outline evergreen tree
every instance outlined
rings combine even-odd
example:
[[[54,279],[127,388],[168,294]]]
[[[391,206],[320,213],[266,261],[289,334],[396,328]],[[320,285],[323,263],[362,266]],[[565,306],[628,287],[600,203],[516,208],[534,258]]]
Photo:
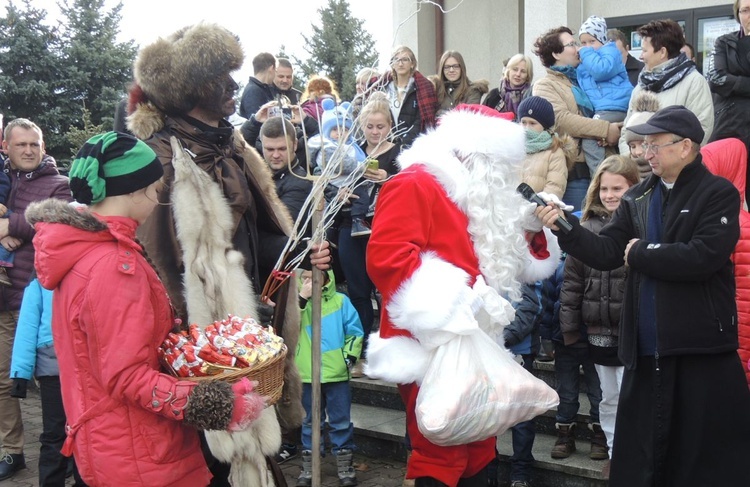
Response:
[[[63,0],[60,5],[61,11],[65,19],[65,29],[62,35],[63,43],[62,61],[68,68],[67,90],[65,100],[70,108],[73,124],[78,128],[83,128],[82,107],[89,111],[91,123],[95,125],[102,124],[108,128],[112,127],[115,106],[125,93],[128,84],[132,79],[132,66],[137,50],[133,41],[118,43],[116,39],[118,33],[122,6],[121,2],[109,11],[105,9],[104,0]]]
[[[351,15],[348,0],[329,0],[328,5],[318,10],[320,21],[312,24],[313,33],[311,37],[303,36],[306,45],[305,50],[310,54],[310,58],[304,62],[297,61],[306,77],[319,73],[324,74],[335,82],[343,100],[351,100],[356,92],[356,72],[364,67],[377,66],[378,55],[372,36],[363,27],[364,21]]]
[[[56,29],[43,23],[46,16],[46,11],[32,7],[29,0],[24,0],[23,9],[19,8],[12,2],[7,5],[5,17],[0,18],[0,111],[3,115],[5,122],[15,118],[21,117],[30,119],[42,128],[47,149],[53,152],[67,144],[64,134],[68,124],[67,117],[59,103],[59,95],[64,92],[65,75],[60,65],[61,40]]]

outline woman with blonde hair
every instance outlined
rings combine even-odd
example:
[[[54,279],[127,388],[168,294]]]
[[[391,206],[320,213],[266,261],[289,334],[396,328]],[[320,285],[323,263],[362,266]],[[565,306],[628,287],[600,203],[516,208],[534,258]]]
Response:
[[[505,112],[517,113],[517,108],[523,99],[530,95],[530,88],[533,77],[533,67],[531,59],[526,55],[519,53],[511,57],[507,62],[503,71],[503,75],[498,88],[494,88],[490,90],[483,104],[492,108],[502,113]]]
[[[360,147],[367,154],[368,160],[377,160],[377,168],[368,166],[363,176],[374,183],[370,192],[368,220],[374,215],[377,196],[382,184],[400,170],[396,160],[400,152],[400,143],[389,140],[392,124],[391,112],[387,96],[383,93],[377,92],[372,94],[359,115],[360,127],[365,140]],[[342,269],[348,285],[348,293],[353,305],[357,311],[365,333],[361,357],[352,370],[352,377],[360,377],[364,375],[363,368],[365,364],[368,339],[374,323],[374,314],[372,304],[372,294],[375,288],[367,273],[366,266],[366,252],[369,239],[353,237],[349,229],[352,225],[352,219],[345,205],[342,213],[338,237],[339,255],[342,265]],[[367,231],[369,237],[369,227]]]
[[[304,92],[301,97],[301,108],[306,114],[320,123],[323,112],[322,101],[327,98],[333,99],[338,105],[339,99],[339,94],[333,81],[325,76],[312,76],[307,84]]]
[[[385,73],[379,80],[374,89],[385,92],[388,98],[395,129],[404,147],[409,147],[419,134],[434,126],[436,113],[438,109],[438,102],[433,84],[417,70],[417,60],[412,50],[405,46],[399,46],[394,50],[391,60],[391,70]]]
[[[439,106],[437,117],[461,104],[479,104],[484,93],[488,92],[488,81],[482,80],[472,83],[468,77],[465,62],[462,55],[457,51],[445,51],[441,57],[435,86]]]

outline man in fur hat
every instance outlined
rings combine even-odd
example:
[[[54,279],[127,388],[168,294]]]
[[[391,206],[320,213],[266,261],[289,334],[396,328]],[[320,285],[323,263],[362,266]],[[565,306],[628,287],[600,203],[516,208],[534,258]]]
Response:
[[[408,463],[406,478],[415,479],[415,486],[487,486],[487,465],[495,458],[495,438],[454,446],[439,446],[430,442],[419,430],[416,419],[415,404],[431,351],[450,333],[478,327],[497,339],[515,314],[509,300],[520,300],[520,282],[533,282],[553,274],[559,260],[559,251],[552,235],[530,220],[530,207],[516,191],[525,154],[524,130],[518,125],[502,119],[496,111],[476,105],[462,105],[442,117],[437,129],[420,137],[398,159],[403,170],[382,187],[367,252],[367,271],[383,297],[383,312],[379,332],[371,335],[368,350],[367,376],[396,382],[406,407],[408,432],[413,450]]]
[[[238,86],[229,74],[241,67],[244,55],[236,36],[222,27],[204,23],[184,28],[141,49],[134,65],[135,86],[130,95],[131,111],[128,121],[128,129],[152,147],[163,164],[165,188],[159,195],[159,206],[140,229],[139,236],[161,277],[179,317],[186,323],[207,324],[229,313],[259,316],[258,294],[290,235],[293,223],[287,210],[278,198],[269,168],[255,150],[248,145],[225,119],[235,111],[234,95]],[[274,323],[291,351],[286,359],[284,393],[277,405],[278,421],[270,408],[246,434],[241,449],[228,434],[208,432],[206,438],[212,452],[223,462],[232,462],[231,483],[235,485],[274,485],[263,457],[272,456],[280,447],[279,425],[291,429],[301,425],[304,413],[301,404],[301,383],[294,361],[300,320],[296,289],[276,295]],[[327,269],[328,250],[326,245],[311,255],[311,263]],[[213,485],[226,485],[226,466],[215,461],[212,470],[215,476]],[[183,149],[174,153],[170,139]]]

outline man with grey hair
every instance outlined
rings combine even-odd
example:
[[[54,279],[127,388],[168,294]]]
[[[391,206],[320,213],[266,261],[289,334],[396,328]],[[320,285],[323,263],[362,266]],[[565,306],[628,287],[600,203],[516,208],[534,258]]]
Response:
[[[620,325],[619,357],[625,367],[620,394],[609,486],[618,487],[661,485],[742,485],[747,479],[745,463],[750,454],[750,394],[737,351],[738,337],[733,264],[730,259],[739,237],[740,196],[731,182],[711,174],[701,161],[700,146],[705,134],[696,114],[683,106],[669,106],[656,112],[648,121],[628,128],[644,137],[643,148],[654,175],[629,189],[611,220],[597,235],[581,226],[573,215],[566,215],[573,228],[568,232],[555,232],[562,249],[593,268],[607,271],[626,264],[628,271]],[[544,225],[555,231],[560,213],[552,204],[536,209]]]
[[[11,284],[0,295],[0,440],[4,454],[0,460],[0,481],[10,478],[20,469],[25,468],[23,426],[19,401],[19,393],[13,389],[14,384],[10,375],[12,348],[24,290],[34,268],[34,248],[32,242],[35,232],[25,219],[25,210],[31,202],[54,197],[68,201],[72,200],[67,178],[59,174],[54,159],[46,154],[41,128],[29,120],[17,118],[6,125],[2,146],[7,155],[4,169],[11,177],[11,191],[13,198],[8,201],[9,218],[0,218],[0,244],[6,249],[15,253],[14,266],[7,269]],[[63,436],[58,446],[62,447]]]

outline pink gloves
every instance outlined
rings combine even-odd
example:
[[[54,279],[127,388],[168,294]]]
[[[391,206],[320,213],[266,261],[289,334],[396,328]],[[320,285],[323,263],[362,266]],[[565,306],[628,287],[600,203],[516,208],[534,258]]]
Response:
[[[231,431],[240,431],[246,429],[254,421],[259,417],[266,405],[266,399],[253,391],[258,382],[252,382],[246,378],[243,378],[232,385],[232,390],[235,395],[234,406],[230,423],[228,429]]]

